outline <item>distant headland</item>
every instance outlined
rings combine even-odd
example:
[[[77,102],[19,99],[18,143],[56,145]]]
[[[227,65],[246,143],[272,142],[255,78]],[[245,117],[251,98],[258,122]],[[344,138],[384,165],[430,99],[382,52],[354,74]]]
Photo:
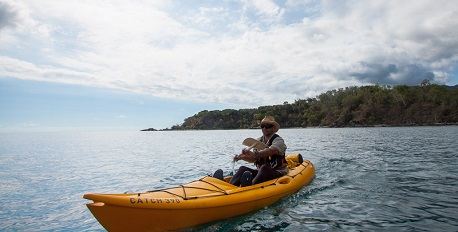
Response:
[[[354,87],[349,87],[328,91],[319,95],[314,98],[300,99],[292,103],[285,102],[281,105],[263,106],[253,109],[230,109],[209,111],[205,110],[185,119],[181,125],[177,125],[161,130],[204,130],[227,129],[243,129],[258,128],[260,120],[266,115],[273,115],[283,128],[320,127],[359,127],[382,126],[410,126],[433,125],[458,125],[458,85],[450,86],[431,84],[426,80],[418,86],[397,85],[399,86],[377,85]],[[141,131],[157,131],[153,127]]]

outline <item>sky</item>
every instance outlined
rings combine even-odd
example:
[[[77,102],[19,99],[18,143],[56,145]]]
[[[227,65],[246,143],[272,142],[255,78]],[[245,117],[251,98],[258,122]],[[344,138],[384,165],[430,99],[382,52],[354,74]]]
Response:
[[[312,0],[169,1],[165,0],[146,1],[116,0],[109,1],[71,0],[42,0],[38,1],[0,0],[0,130],[66,128],[117,128],[140,129],[151,127],[163,128],[182,123],[183,119],[203,110],[252,108],[312,97],[331,89],[372,84],[398,84],[417,85],[425,78],[436,84],[458,85],[458,3],[448,0],[414,1],[382,0],[378,1]]]

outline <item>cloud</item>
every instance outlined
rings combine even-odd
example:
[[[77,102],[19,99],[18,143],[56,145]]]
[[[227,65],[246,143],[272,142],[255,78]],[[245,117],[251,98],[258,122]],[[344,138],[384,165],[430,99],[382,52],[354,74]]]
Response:
[[[0,30],[6,27],[11,26],[9,27],[14,27],[16,23],[17,18],[17,14],[12,7],[6,3],[0,2]]]
[[[259,11],[259,13],[267,16],[272,17],[278,16],[282,12],[281,8],[272,1],[270,0],[252,0],[252,3],[255,8]]]
[[[27,121],[27,122],[20,123],[21,127],[30,128],[41,126],[39,124],[31,121]]]
[[[0,45],[0,76],[106,87],[170,98],[204,102],[230,103],[242,106],[256,106],[264,104],[274,104],[312,96],[327,90],[346,86],[375,83],[384,84],[417,84],[426,78],[438,83],[448,83],[458,65],[458,20],[458,6],[451,1],[431,1],[421,0],[414,3],[390,0],[384,1],[287,1],[283,3],[264,0],[212,3],[184,6],[166,1],[118,1],[114,2],[86,1],[51,1],[5,2],[0,0],[0,12],[17,12],[17,20],[8,15],[8,25],[15,21],[15,27],[8,26],[8,30],[0,30],[0,39],[9,38],[7,44]]]
[[[88,85],[95,84],[96,79],[92,77],[91,74],[75,71],[71,69],[63,69],[50,66],[38,66],[32,63],[27,62],[20,60],[7,57],[3,56],[0,56],[0,76],[13,77],[20,79],[36,80],[41,81],[56,82],[74,84],[84,84]]]
[[[50,28],[43,23],[34,19],[28,6],[24,3],[20,1],[10,1],[0,0],[0,55],[4,53],[5,50],[10,50],[31,49],[32,47],[41,46],[49,39]]]
[[[395,84],[399,84],[418,85],[423,79],[434,80],[435,78],[435,74],[424,67],[413,64],[400,65],[402,66],[398,67],[397,65],[393,64],[384,65],[379,63],[363,63],[365,62],[359,64],[359,71],[355,71],[348,74],[350,76],[359,79],[364,82],[372,83]]]

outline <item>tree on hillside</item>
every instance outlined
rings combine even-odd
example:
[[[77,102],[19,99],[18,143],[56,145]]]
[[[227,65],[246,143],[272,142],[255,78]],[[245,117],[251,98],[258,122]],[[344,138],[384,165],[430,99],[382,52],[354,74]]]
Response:
[[[327,126],[334,127],[352,126],[389,125],[401,125],[447,123],[458,123],[458,86],[450,87],[431,84],[429,80],[425,80],[418,86],[412,86],[400,85],[392,87],[379,85],[342,88],[325,92],[314,98],[299,99],[292,103],[285,102],[281,105],[261,106],[255,109],[246,109],[236,110],[230,109],[209,111],[205,110],[185,119],[182,125],[176,125],[170,128],[176,130],[199,129],[223,129],[256,128],[264,116],[273,115],[283,128],[294,127]]]

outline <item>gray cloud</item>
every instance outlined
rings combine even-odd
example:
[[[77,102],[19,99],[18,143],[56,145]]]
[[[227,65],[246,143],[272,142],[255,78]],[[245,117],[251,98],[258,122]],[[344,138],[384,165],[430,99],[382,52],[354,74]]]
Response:
[[[11,26],[9,27],[14,27],[16,24],[17,18],[17,14],[13,7],[5,3],[1,2],[0,3],[0,30],[1,30],[6,27]]]
[[[430,70],[417,64],[409,64],[403,65],[389,64],[371,63],[361,62],[359,68],[361,71],[350,72],[349,76],[357,79],[363,82],[369,83],[388,84],[399,84],[418,85],[422,80],[426,79],[430,80],[434,80],[435,76]]]

